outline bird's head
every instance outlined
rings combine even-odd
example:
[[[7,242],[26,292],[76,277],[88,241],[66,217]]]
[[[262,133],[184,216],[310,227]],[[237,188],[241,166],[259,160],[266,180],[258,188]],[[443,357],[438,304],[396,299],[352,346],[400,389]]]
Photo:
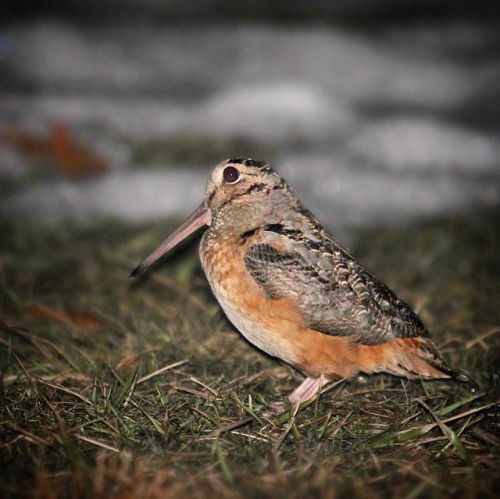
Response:
[[[278,223],[285,213],[298,202],[287,184],[267,163],[250,159],[237,158],[224,161],[215,167],[209,179],[204,200],[188,219],[148,257],[132,271],[131,277],[135,277],[146,272],[150,266],[196,230],[207,225],[222,234],[242,234],[263,224]]]

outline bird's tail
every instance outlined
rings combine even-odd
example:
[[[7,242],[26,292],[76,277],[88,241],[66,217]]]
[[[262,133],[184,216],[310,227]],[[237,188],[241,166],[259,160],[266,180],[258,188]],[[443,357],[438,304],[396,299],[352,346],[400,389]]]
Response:
[[[362,349],[361,355],[364,360],[362,370],[367,373],[378,372],[385,372],[396,375],[411,378],[440,379],[453,379],[461,381],[470,381],[467,376],[455,372],[448,366],[432,341],[426,338],[399,338],[390,342],[372,346],[360,345]]]

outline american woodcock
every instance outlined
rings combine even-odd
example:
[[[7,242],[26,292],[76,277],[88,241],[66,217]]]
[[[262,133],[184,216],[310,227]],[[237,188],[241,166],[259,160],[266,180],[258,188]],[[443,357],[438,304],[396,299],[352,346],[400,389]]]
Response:
[[[451,378],[467,380],[466,376],[453,372],[445,362],[425,327],[415,313],[385,285],[371,274],[343,248],[301,203],[287,183],[266,162],[238,158],[225,161],[216,166],[209,179],[204,202],[158,249],[133,270],[131,276],[141,275],[157,260],[198,228],[209,225],[200,243],[201,262],[213,292],[230,321],[252,343],[269,354],[290,364],[306,376],[301,385],[289,395],[292,405],[312,399],[327,382],[339,377],[350,378],[360,373],[385,372],[410,378]]]

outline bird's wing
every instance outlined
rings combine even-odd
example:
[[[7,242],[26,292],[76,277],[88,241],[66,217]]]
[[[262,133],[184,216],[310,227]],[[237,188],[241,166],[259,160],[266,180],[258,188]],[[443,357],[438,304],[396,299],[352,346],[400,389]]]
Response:
[[[327,334],[353,337],[353,341],[365,344],[382,343],[396,338],[425,337],[429,334],[416,314],[386,286],[371,275],[360,263],[339,247],[332,241],[327,241],[320,250],[317,243],[310,244],[305,240],[289,242],[284,235],[270,234],[256,244],[249,245],[244,256],[245,265],[250,274],[260,286],[267,297],[274,300],[286,298],[294,300],[303,317],[305,326]]]

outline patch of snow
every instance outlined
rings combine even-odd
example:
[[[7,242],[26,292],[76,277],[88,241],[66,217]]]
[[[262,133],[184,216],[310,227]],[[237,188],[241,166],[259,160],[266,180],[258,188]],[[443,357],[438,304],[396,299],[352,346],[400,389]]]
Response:
[[[362,127],[350,141],[347,147],[353,156],[369,163],[375,163],[391,170],[428,170],[434,173],[449,170],[468,172],[472,175],[480,173],[500,173],[500,137],[476,131],[430,118],[410,118],[406,117],[378,120]]]
[[[6,198],[2,211],[4,215],[32,219],[48,223],[52,223],[62,220],[73,220],[83,224],[99,216],[112,217],[135,223],[166,217],[170,214],[187,215],[190,210],[196,208],[203,199],[207,173],[194,168],[190,168],[184,171],[180,170],[168,171],[148,170],[140,172],[129,171],[113,173],[99,179],[83,181],[59,180],[36,184],[24,190],[12,194]]]
[[[269,84],[251,85],[227,89],[217,95],[198,111],[196,119],[190,124],[190,129],[197,129],[204,134],[219,136],[243,136],[262,141],[281,142],[291,138],[299,138],[309,141],[323,140],[336,131],[343,131],[352,124],[352,116],[346,107],[334,101],[313,85],[283,81]]]
[[[493,207],[500,202],[500,183],[497,178],[493,183],[489,178],[472,179],[454,175],[431,176],[414,174],[406,172],[365,168],[360,169],[352,159],[338,155],[299,155],[279,157],[277,165],[281,174],[287,179],[306,206],[318,216],[326,226],[343,229],[355,226],[380,226],[388,224],[398,225],[407,223],[423,217],[460,214],[472,209]]]
[[[10,48],[7,65],[20,76],[47,89],[73,89],[91,93],[99,90],[104,93],[153,93],[166,96],[170,94],[184,100],[191,98],[190,90],[203,97],[228,85],[242,86],[281,81],[296,81],[309,82],[356,102],[380,102],[411,103],[447,107],[463,100],[474,87],[477,70],[424,52],[413,56],[398,53],[398,48],[402,41],[392,45],[341,30],[313,27],[302,27],[234,25],[179,27],[157,27],[142,25],[93,27],[84,29],[59,22],[39,22],[3,31]]]

